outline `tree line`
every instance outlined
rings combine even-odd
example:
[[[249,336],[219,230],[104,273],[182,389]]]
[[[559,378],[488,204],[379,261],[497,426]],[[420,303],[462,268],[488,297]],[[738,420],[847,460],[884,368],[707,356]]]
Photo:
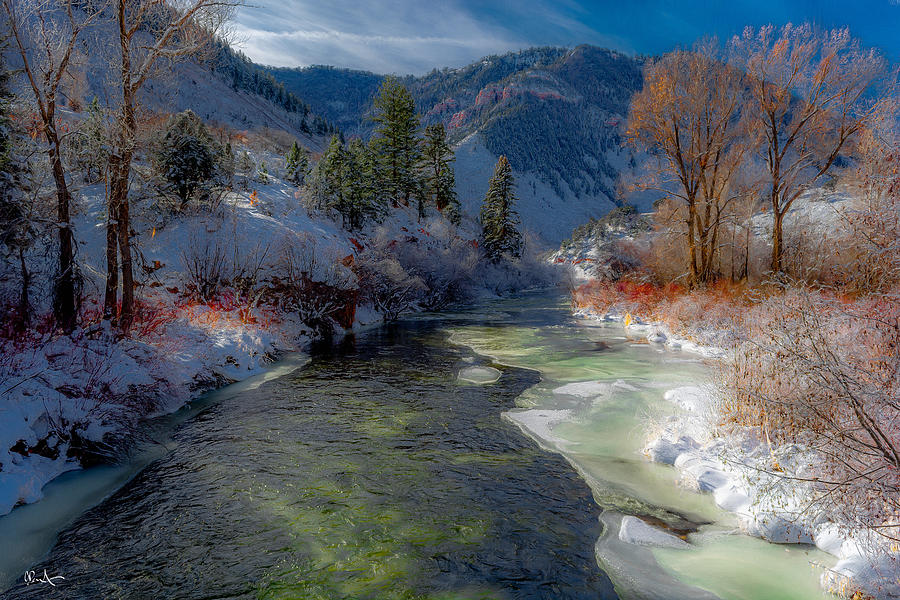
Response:
[[[350,230],[360,229],[367,221],[378,218],[388,207],[415,204],[419,220],[425,218],[429,208],[434,208],[456,225],[460,222],[459,204],[455,190],[455,177],[452,165],[454,155],[443,124],[429,125],[421,135],[420,120],[409,92],[397,79],[388,76],[382,84],[375,100],[375,133],[367,144],[357,137],[347,143],[340,134],[332,136],[328,148],[305,179],[307,196],[310,206],[317,209],[335,209],[341,214],[344,226]]]

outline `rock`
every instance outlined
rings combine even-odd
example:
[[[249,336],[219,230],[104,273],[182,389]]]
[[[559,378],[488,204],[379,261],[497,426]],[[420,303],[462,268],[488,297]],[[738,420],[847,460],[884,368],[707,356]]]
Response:
[[[667,341],[667,337],[663,333],[659,331],[653,331],[648,335],[647,340],[652,343],[663,344]]]

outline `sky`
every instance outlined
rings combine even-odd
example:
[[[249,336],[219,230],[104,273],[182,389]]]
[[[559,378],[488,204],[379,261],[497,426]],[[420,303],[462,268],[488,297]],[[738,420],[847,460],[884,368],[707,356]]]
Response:
[[[556,0],[251,0],[239,10],[234,28],[238,47],[253,60],[266,65],[295,67],[322,64],[386,73],[423,74],[434,68],[462,66],[484,56],[538,45],[571,46],[586,43],[612,48],[630,54],[658,54],[679,46],[687,46],[703,35],[716,35],[724,39],[740,32],[745,26],[809,21],[827,28],[846,26],[866,45],[881,47],[893,61],[900,59],[900,0],[793,0],[699,0],[678,2],[673,0],[618,0],[614,1]]]

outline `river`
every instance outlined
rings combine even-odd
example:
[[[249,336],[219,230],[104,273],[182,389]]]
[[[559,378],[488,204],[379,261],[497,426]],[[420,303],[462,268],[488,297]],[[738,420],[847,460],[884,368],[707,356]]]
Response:
[[[827,560],[814,548],[779,546],[733,534],[734,522],[705,496],[678,488],[674,469],[648,463],[639,453],[648,423],[670,407],[661,399],[666,388],[707,380],[710,370],[699,358],[665,351],[625,338],[621,326],[574,320],[563,298],[544,293],[491,302],[457,313],[420,316],[313,350],[310,362],[287,361],[265,376],[214,392],[149,428],[155,443],[144,444],[126,464],[71,473],[46,487],[46,499],[0,518],[0,587],[10,599],[50,597],[47,584],[24,585],[20,573],[27,568],[65,577],[52,591],[52,598],[206,599],[211,598],[299,599],[304,598],[440,599],[475,598],[712,598],[756,600],[822,598],[811,563]],[[620,542],[615,534],[621,515],[635,515],[692,539],[690,550],[653,549]],[[458,379],[460,370],[486,365],[500,370],[498,381],[480,385]],[[587,396],[553,394],[560,385],[582,381],[601,382],[600,393]]]

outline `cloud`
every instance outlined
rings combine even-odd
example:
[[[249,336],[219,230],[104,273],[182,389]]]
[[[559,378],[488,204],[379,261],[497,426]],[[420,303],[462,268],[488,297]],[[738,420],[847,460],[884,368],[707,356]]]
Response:
[[[314,64],[330,64],[379,72],[424,73],[436,66],[459,66],[483,55],[529,46],[528,42],[502,27],[484,25],[468,8],[454,2],[443,2],[429,6],[423,2],[407,0],[379,0],[360,2],[333,0],[327,4],[297,0],[276,7],[274,3],[244,8],[239,12],[235,31],[241,49],[255,61],[276,66],[300,66]]]

